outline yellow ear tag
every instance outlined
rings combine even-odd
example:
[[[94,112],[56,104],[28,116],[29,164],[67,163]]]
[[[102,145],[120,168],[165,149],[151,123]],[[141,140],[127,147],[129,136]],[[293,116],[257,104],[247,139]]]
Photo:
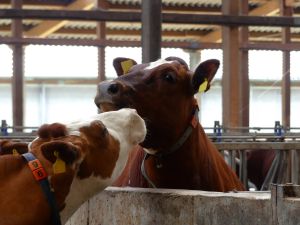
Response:
[[[19,155],[18,151],[15,149],[13,149],[12,152],[13,155],[15,156]]]
[[[134,65],[132,60],[127,60],[122,62],[121,61],[121,65],[123,72],[123,74],[129,73],[128,72],[133,65]]]
[[[53,165],[53,170],[54,174],[64,173],[66,170],[66,166],[65,162],[61,159],[60,160],[59,154],[56,150],[54,153],[54,155],[56,158],[56,160],[54,164]]]
[[[200,93],[206,91],[208,85],[208,81],[206,77],[204,81],[200,86],[198,92]]]

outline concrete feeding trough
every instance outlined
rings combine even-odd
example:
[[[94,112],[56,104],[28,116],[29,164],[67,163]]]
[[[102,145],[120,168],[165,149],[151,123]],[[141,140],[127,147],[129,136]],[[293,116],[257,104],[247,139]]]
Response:
[[[228,193],[182,190],[160,189],[126,188],[122,188],[110,187],[85,203],[73,216],[66,225],[169,225],[241,225],[264,225],[273,224],[279,225],[300,224],[300,186],[292,185],[272,185],[271,192],[248,192]]]

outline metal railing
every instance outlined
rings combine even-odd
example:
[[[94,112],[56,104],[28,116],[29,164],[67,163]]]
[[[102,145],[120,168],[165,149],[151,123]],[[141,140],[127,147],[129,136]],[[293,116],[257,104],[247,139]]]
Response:
[[[268,190],[271,183],[289,183],[300,184],[300,171],[299,167],[300,159],[300,132],[293,132],[293,130],[297,130],[300,128],[294,128],[284,129],[277,121],[274,128],[267,127],[243,128],[222,128],[219,123],[215,123],[216,126],[206,129],[207,134],[224,157],[226,161],[233,170],[238,173],[240,178],[246,187],[248,187],[247,154],[252,150],[274,150],[276,154],[261,190]],[[18,127],[18,129],[24,130],[28,130],[31,132],[12,132],[17,128],[7,126],[2,120],[0,139],[6,139],[29,142],[33,140],[36,135],[36,131],[39,127]],[[263,133],[257,132],[263,130],[269,130],[274,132]],[[223,132],[231,130],[235,132]],[[250,130],[255,132],[244,132]],[[214,132],[208,132],[212,130]]]

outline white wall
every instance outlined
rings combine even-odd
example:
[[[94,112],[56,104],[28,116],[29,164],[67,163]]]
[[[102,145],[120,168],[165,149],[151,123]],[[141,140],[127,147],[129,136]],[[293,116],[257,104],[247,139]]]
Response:
[[[76,118],[93,114],[97,112],[93,100],[96,93],[96,85],[39,85],[25,85],[25,126],[38,126],[43,123],[71,120]],[[97,77],[97,49],[93,47],[86,48],[82,47],[48,46],[28,46],[25,52],[26,61],[25,70],[26,79],[31,79],[31,77]],[[272,86],[270,87],[251,87],[250,92],[250,126],[266,126],[273,127],[276,120],[281,121],[281,95],[279,87]],[[249,73],[250,79],[272,79],[277,83],[281,78],[281,72],[282,68],[281,64],[282,54],[278,51],[250,51],[249,58]],[[206,93],[197,96],[200,107],[200,119],[203,126],[210,127],[214,126],[214,121],[219,120],[222,124],[222,111],[221,86],[213,84],[210,90]],[[127,57],[135,59],[139,63],[141,60],[141,48],[107,48],[106,50],[106,73],[108,78],[115,78],[116,74],[112,65],[112,60],[116,57]],[[6,119],[10,126],[12,123],[12,113],[11,90],[10,85],[4,84],[0,84],[0,120]],[[12,74],[12,53],[10,48],[5,45],[0,45],[0,77],[10,77]],[[291,98],[291,126],[295,126],[300,127],[300,117],[298,116],[300,109],[300,88],[292,88]],[[298,64],[300,56],[300,52],[291,52],[291,77],[295,80],[300,80],[300,70]],[[163,49],[162,54],[162,58],[173,55],[180,57],[189,62],[189,54],[179,49]],[[201,61],[212,58],[218,59],[222,62],[222,50],[203,50],[201,53]],[[215,79],[221,79],[222,75],[222,63],[220,67]]]
[[[97,113],[97,109],[93,101],[96,94],[96,85],[68,85],[70,86],[60,85],[56,86],[52,85],[41,86],[37,85],[29,85],[25,87],[25,97],[24,101],[25,105],[24,118],[25,126],[39,126],[44,123],[59,122],[66,122],[87,116],[92,115]],[[8,126],[12,126],[12,109],[11,90],[10,85],[2,85],[0,87],[0,120],[7,119]]]

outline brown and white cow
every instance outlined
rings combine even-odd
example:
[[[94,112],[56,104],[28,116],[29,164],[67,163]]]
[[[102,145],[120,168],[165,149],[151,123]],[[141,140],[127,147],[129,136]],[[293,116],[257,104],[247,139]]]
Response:
[[[134,108],[146,122],[147,134],[145,141],[137,148],[132,151],[125,169],[122,174],[115,183],[116,186],[153,187],[166,188],[197,189],[211,191],[221,191],[244,190],[244,187],[234,172],[230,169],[205,133],[197,119],[198,111],[198,105],[194,96],[199,90],[208,91],[210,83],[219,67],[219,61],[213,59],[201,63],[194,72],[190,71],[187,65],[182,59],[175,57],[170,57],[166,59],[144,64],[138,64],[133,60],[126,58],[116,58],[113,63],[119,77],[111,81],[104,81],[99,84],[98,92],[94,103],[103,111],[115,110],[126,107]]]
[[[138,115],[134,109],[121,109],[123,110],[102,113],[91,118],[85,121],[79,121],[66,125],[56,123],[48,125],[44,125],[39,129],[38,136],[28,147],[30,152],[40,161],[48,175],[48,180],[54,192],[58,207],[61,212],[62,225],[64,224],[80,205],[88,199],[112,183],[118,177],[125,166],[128,156],[129,150],[144,140],[146,133],[145,123]],[[34,177],[22,155],[2,155],[0,159],[0,225],[52,225],[51,219],[51,211],[43,192],[39,184]]]

